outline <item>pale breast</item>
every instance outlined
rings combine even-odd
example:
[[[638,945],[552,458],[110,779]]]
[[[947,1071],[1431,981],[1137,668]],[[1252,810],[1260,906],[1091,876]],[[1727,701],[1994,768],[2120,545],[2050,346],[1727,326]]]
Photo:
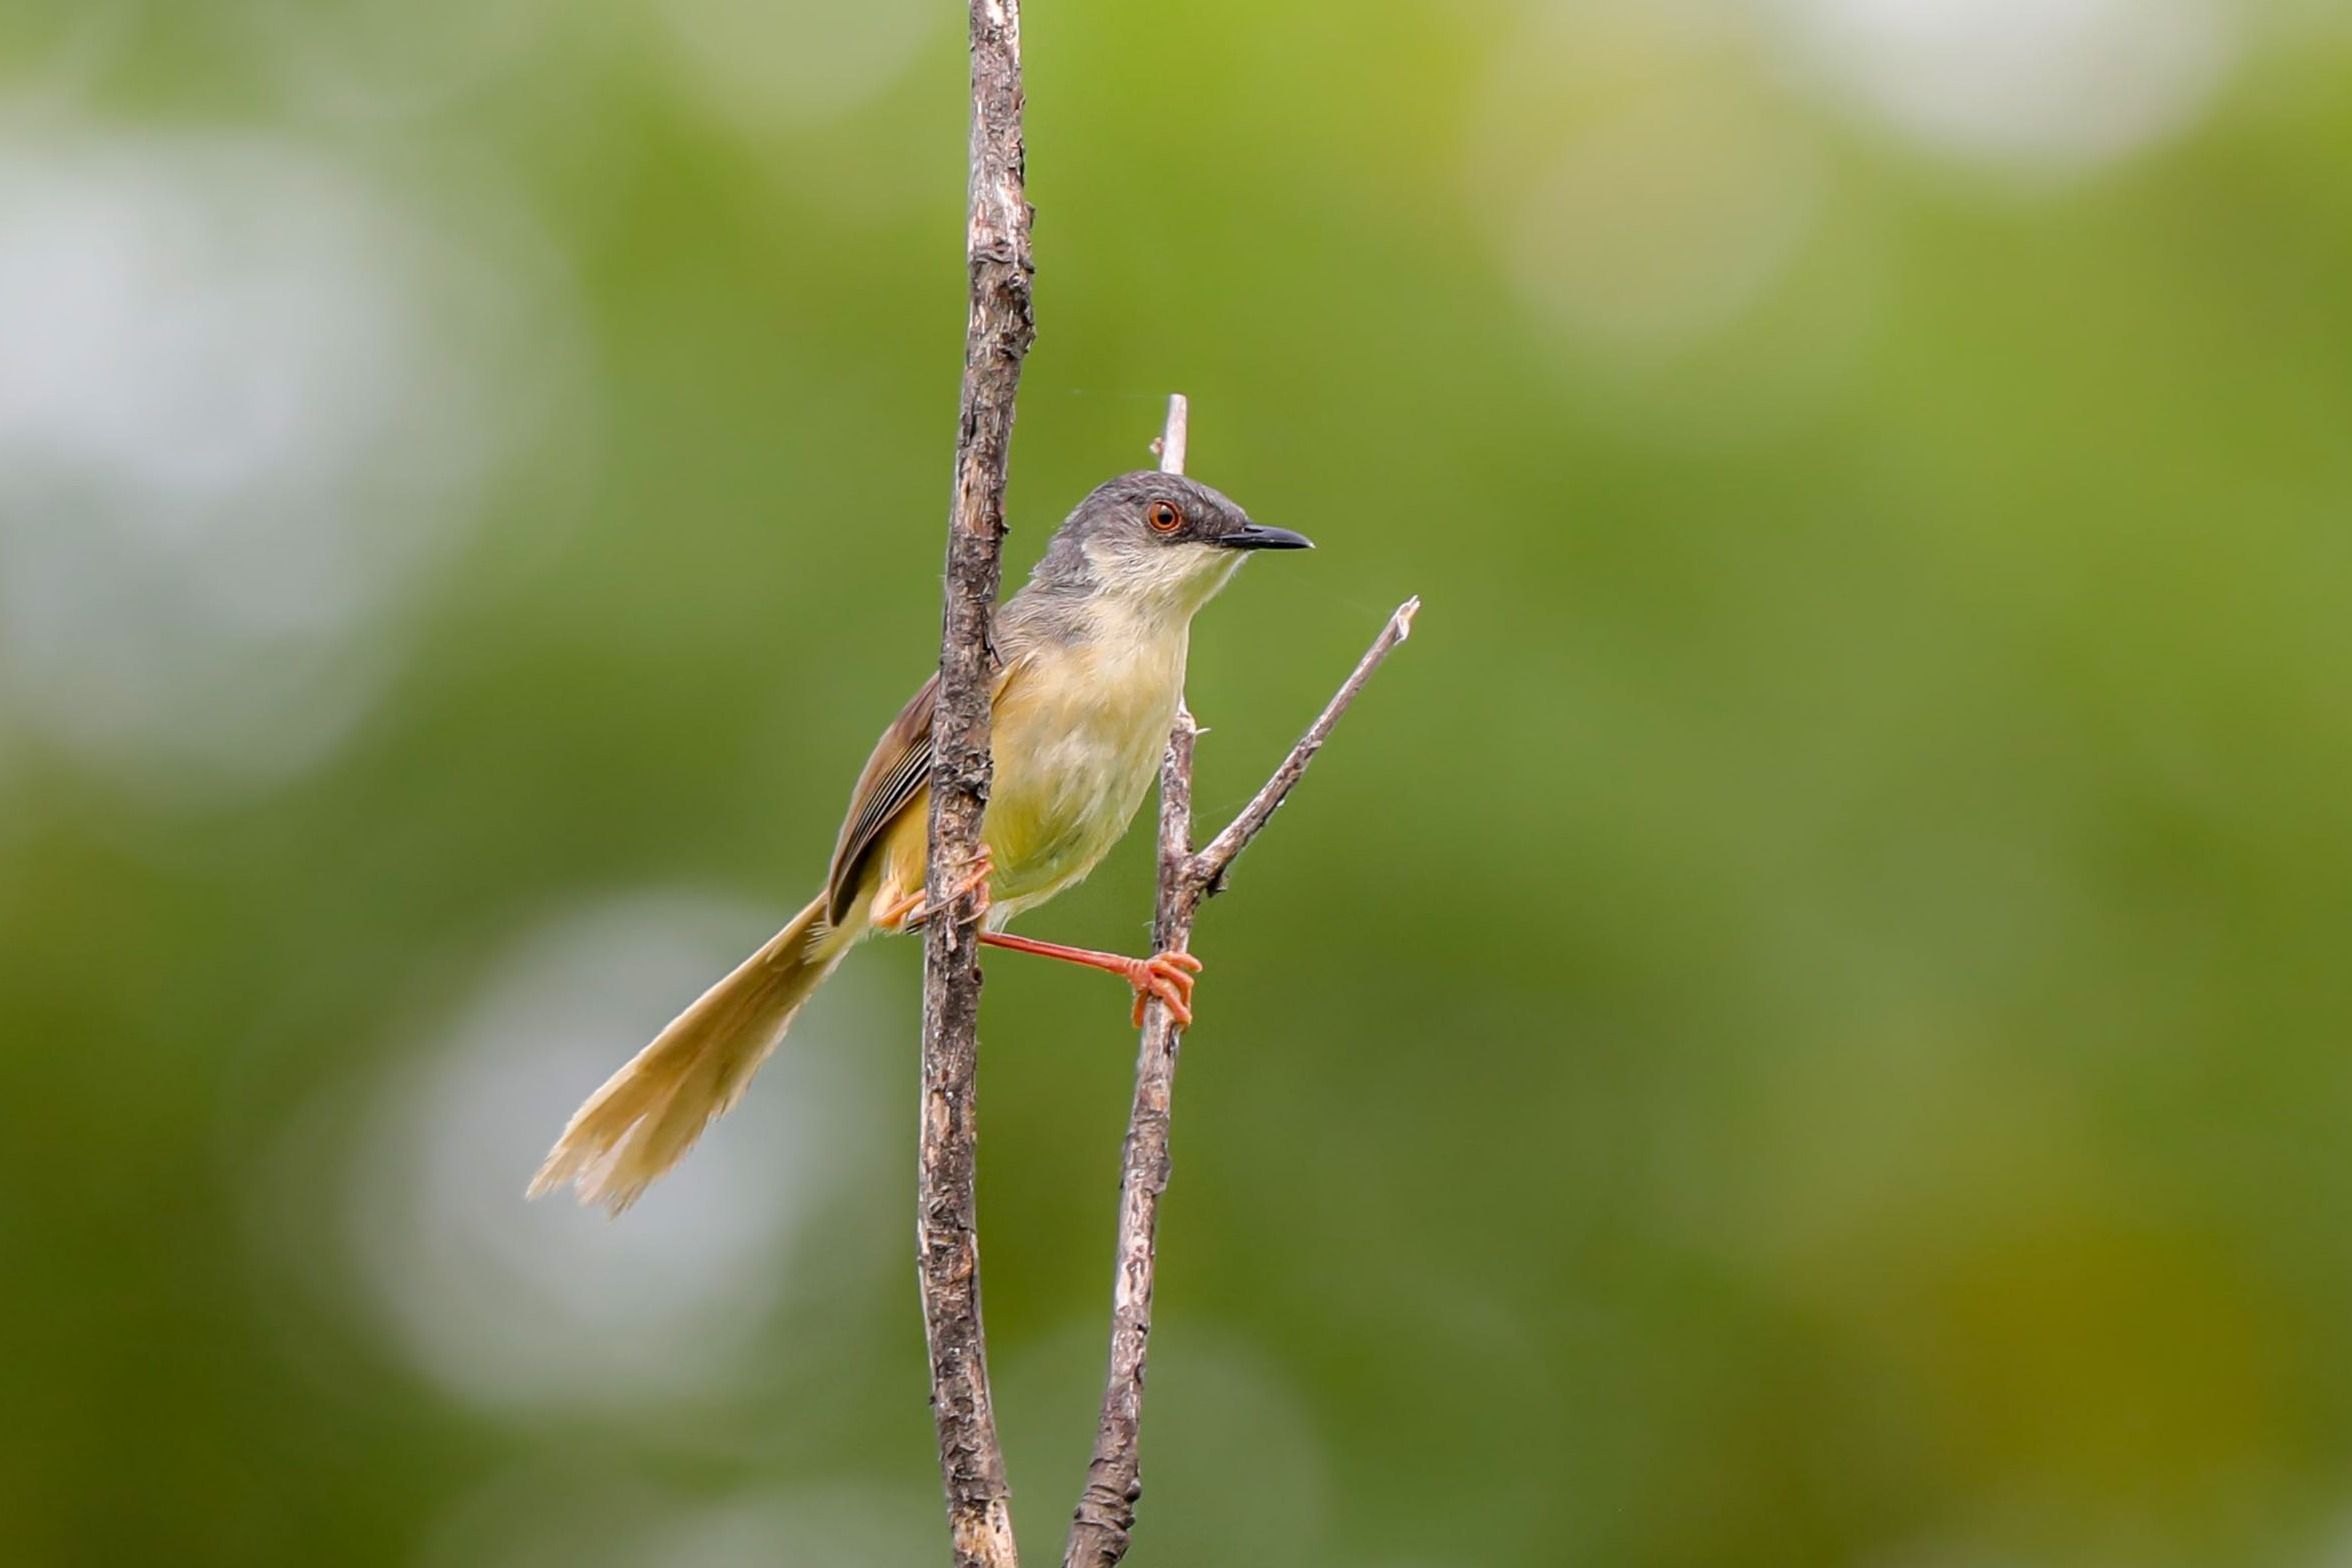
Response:
[[[1181,629],[1171,634],[1108,636],[1038,651],[1000,700],[995,717],[995,779],[983,832],[996,862],[992,888],[997,910],[1007,917],[1058,892],[1091,871],[1124,834],[1151,785],[1182,688],[1185,642]]]

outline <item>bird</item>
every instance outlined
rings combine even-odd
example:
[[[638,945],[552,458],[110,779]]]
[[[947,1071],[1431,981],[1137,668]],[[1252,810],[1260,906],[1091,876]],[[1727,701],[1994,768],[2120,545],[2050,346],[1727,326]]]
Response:
[[[1014,936],[1005,925],[1088,876],[1127,830],[1145,797],[1182,698],[1192,620],[1254,552],[1313,548],[1305,535],[1256,523],[1225,494],[1180,474],[1144,470],[1110,479],[1088,494],[1057,529],[1025,585],[995,609],[990,632],[999,663],[991,693],[993,779],[972,876],[952,895],[981,905],[980,943],[1113,972],[1134,988],[1134,1017],[1156,996],[1187,1025],[1199,960],[1177,951],[1136,958]],[[529,1185],[531,1198],[573,1185],[580,1202],[620,1214],[683,1158],[711,1121],[735,1104],[809,997],[850,951],[870,934],[911,930],[924,922],[934,674],[883,733],[856,782],[821,891],[764,945],[707,990],[580,1105]]]

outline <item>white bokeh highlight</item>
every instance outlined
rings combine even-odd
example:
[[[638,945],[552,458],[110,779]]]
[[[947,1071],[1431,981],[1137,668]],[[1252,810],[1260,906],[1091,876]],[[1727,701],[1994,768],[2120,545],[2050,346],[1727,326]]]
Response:
[[[788,916],[688,895],[656,893],[615,899],[569,913],[518,942],[429,1052],[406,1060],[372,1100],[378,1109],[349,1178],[349,1225],[357,1266],[390,1331],[420,1369],[458,1398],[497,1409],[617,1409],[716,1391],[757,1359],[755,1341],[784,1292],[794,1234],[841,1172],[861,1169],[835,1145],[835,1129],[855,1124],[859,1085],[817,1017],[804,1018],[737,1108],[713,1127],[690,1157],[617,1222],[561,1196],[526,1204],[522,1189],[571,1110],[660,1026]]]
[[[2237,51],[2230,17],[2215,0],[1766,0],[1820,76],[1841,96],[1864,106],[1896,131],[1941,154],[1990,165],[2067,174],[2104,165],[2160,143],[2195,121],[2222,82]]]
[[[118,784],[152,795],[200,800],[285,780],[326,755],[363,712],[398,652],[386,628],[471,520],[486,475],[541,422],[578,337],[561,278],[531,264],[517,228],[471,230],[451,211],[405,201],[350,165],[298,143],[255,135],[84,130],[0,140],[0,729],[22,723]]]
[[[748,129],[761,130],[822,123],[854,111],[894,85],[953,14],[915,0],[862,0],[853,6],[787,7],[766,0],[654,0],[654,10],[666,27],[672,56],[693,96]]]
[[[1782,282],[1817,230],[1826,201],[1826,173],[1806,125],[1746,81],[1719,7],[1687,3],[1653,13],[1616,10],[1530,15],[1497,48],[1467,141],[1464,194],[1518,299],[1583,358],[1635,370],[1675,361],[1734,327]]]
[[[256,55],[270,66],[279,89],[307,109],[358,121],[395,121],[444,110],[546,58],[549,27],[567,8],[557,0],[237,0],[237,12]]]
[[[1656,100],[1587,128],[1545,151],[1500,222],[1509,273],[1524,298],[1579,339],[1635,359],[1670,353],[1721,330],[1754,305],[1783,273],[1811,231],[1820,203],[1820,171],[1804,142],[1780,128],[1694,95],[1684,100]]]

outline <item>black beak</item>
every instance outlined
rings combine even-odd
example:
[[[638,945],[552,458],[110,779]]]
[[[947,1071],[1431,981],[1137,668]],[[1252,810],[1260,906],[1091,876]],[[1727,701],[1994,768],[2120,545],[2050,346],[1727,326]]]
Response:
[[[1240,550],[1293,549],[1312,549],[1313,542],[1301,534],[1288,530],[1263,526],[1252,523],[1219,537],[1216,542],[1222,547]]]

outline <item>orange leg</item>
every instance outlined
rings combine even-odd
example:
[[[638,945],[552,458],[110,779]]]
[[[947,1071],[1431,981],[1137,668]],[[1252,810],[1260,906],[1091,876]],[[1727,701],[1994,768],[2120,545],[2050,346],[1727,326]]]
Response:
[[[1034,940],[999,932],[982,932],[977,938],[982,944],[1051,958],[1118,974],[1136,991],[1132,1022],[1140,1027],[1147,1000],[1155,996],[1163,1002],[1180,1025],[1189,1027],[1192,1022],[1190,1003],[1195,977],[1204,968],[1201,961],[1190,953],[1170,950],[1143,959]]]
[[[922,890],[918,889],[885,909],[875,920],[876,927],[885,931],[900,932],[918,929],[930,916]],[[976,915],[985,915],[989,906],[987,882],[993,872],[992,856],[986,845],[982,844],[970,873],[948,898],[951,904],[967,896],[977,896]]]

